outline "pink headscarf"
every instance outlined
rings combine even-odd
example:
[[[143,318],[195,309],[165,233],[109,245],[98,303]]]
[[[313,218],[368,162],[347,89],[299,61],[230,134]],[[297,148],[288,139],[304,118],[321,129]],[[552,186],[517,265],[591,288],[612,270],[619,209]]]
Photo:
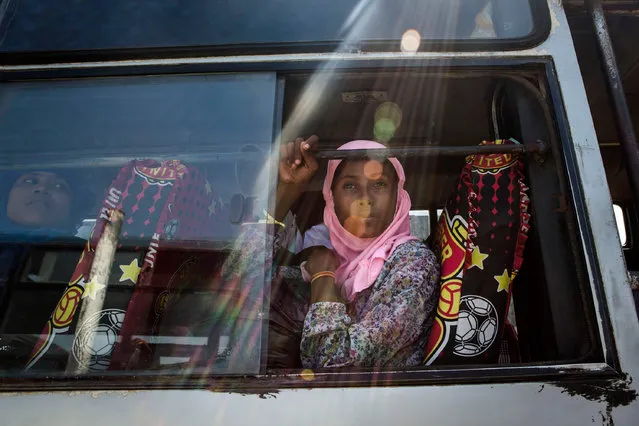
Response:
[[[351,303],[354,299],[356,294],[373,285],[385,263],[397,246],[416,238],[410,235],[410,224],[409,213],[411,206],[410,196],[404,188],[405,174],[401,163],[395,158],[388,158],[396,172],[398,178],[397,201],[393,220],[386,230],[378,237],[366,239],[357,237],[346,230],[337,219],[331,188],[336,169],[343,160],[329,160],[327,172],[323,187],[323,194],[326,204],[324,212],[324,223],[328,228],[333,249],[337,256],[340,265],[336,271],[336,282],[342,286],[342,292],[345,298]],[[358,140],[349,142],[338,148],[340,150],[365,149],[385,149],[384,145],[372,141]]]

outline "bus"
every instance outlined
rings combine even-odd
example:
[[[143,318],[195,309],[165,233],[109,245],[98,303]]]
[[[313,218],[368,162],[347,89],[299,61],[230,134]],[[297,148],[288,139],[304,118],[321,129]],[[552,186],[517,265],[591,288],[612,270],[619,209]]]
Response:
[[[639,31],[639,2],[631,0],[272,0],[268,1],[118,0],[103,3],[53,0],[0,0],[0,397],[0,423],[8,425],[127,424],[390,424],[490,424],[635,425],[638,417],[639,303],[639,146],[639,54],[634,45]],[[385,364],[310,367],[300,360],[300,337],[307,313],[310,286],[287,287],[275,267],[301,273],[306,241],[324,220],[323,182],[329,160],[375,158],[369,150],[342,151],[336,148],[351,140],[377,141],[386,147],[374,155],[398,159],[405,169],[411,235],[434,251],[442,269],[419,362],[410,366]],[[318,168],[284,218],[277,216],[278,163],[282,144],[316,135]],[[266,229],[247,243],[247,229]]]

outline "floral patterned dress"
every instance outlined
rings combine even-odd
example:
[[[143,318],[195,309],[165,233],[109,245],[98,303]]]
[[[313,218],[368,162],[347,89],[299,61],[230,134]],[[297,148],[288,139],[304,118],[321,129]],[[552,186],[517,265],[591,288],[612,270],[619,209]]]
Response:
[[[352,303],[320,302],[301,308],[308,309],[301,334],[300,352],[302,365],[306,368],[318,368],[351,366],[362,367],[405,367],[419,365],[422,361],[438,298],[439,264],[434,254],[424,243],[415,240],[399,245],[387,261],[374,284],[358,294]],[[252,259],[266,259],[267,270],[271,268],[273,281],[284,280],[302,280],[299,268],[287,267],[277,267],[273,265],[274,254],[294,239],[294,222],[288,218],[286,228],[261,224],[246,225],[238,249],[232,255],[237,261],[225,262],[230,267],[222,273],[229,279],[233,279],[233,275],[241,274],[244,282],[252,274],[254,279],[263,279],[264,269],[251,270]]]

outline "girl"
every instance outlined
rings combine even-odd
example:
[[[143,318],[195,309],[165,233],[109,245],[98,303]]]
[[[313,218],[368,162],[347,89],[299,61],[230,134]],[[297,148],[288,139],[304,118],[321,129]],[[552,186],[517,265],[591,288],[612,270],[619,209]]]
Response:
[[[301,276],[282,266],[276,270],[273,288],[282,287],[282,282],[300,281],[302,277],[310,284],[310,302],[302,307],[296,306],[293,310],[305,309],[306,314],[301,333],[300,351],[301,363],[306,368],[355,366],[360,367],[403,367],[419,365],[422,361],[438,295],[439,267],[435,256],[424,244],[410,235],[409,219],[410,197],[404,188],[405,178],[403,167],[395,157],[384,160],[329,161],[322,192],[325,201],[324,224],[317,228],[329,235],[315,240],[331,242],[306,249],[307,259],[301,266]],[[281,147],[275,213],[266,220],[274,229],[267,244],[272,244],[274,254],[291,239],[293,223],[289,211],[319,167],[313,154],[318,139],[314,136],[306,140],[300,138]],[[263,232],[254,231],[247,241],[254,241],[244,246],[243,254],[226,263],[248,268],[251,259],[255,259],[257,247],[264,242]],[[339,150],[360,149],[374,150],[386,148],[379,143],[368,141],[354,141],[341,146]],[[269,343],[278,343],[271,332]],[[271,307],[271,326],[279,326],[274,321]],[[289,317],[293,315],[278,315],[277,318]]]
[[[83,176],[68,173],[64,174],[43,171],[8,171],[0,175],[0,303],[3,296],[6,282],[27,254],[27,244],[50,241],[60,237],[73,237],[79,224],[92,206],[93,196],[91,192],[79,184]]]
[[[0,174],[0,319],[6,328],[3,315],[7,315],[10,297],[5,297],[9,282],[20,270],[29,256],[31,244],[50,242],[63,238],[67,240],[75,235],[77,226],[93,206],[93,193],[81,184],[83,176],[78,173],[64,173],[36,170],[32,171],[7,171]],[[0,357],[2,361],[1,370],[22,370],[35,341],[31,334],[8,333],[0,336]],[[33,275],[28,275],[29,279],[34,279]]]
[[[73,236],[80,221],[84,219],[92,202],[92,193],[78,184],[82,176],[67,175],[45,171],[28,171],[26,172],[5,172],[1,177],[2,183],[0,187],[0,238],[5,239],[13,237],[21,241],[37,238],[49,239],[57,235]]]

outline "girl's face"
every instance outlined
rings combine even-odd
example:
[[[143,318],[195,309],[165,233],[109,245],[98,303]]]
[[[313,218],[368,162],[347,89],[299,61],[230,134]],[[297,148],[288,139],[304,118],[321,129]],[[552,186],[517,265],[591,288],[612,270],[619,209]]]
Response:
[[[397,176],[393,167],[388,161],[381,163],[375,160],[362,160],[356,161],[343,162],[338,169],[332,185],[332,191],[337,218],[345,229],[352,234],[361,238],[373,238],[381,235],[393,220],[397,201]]]
[[[15,182],[8,196],[7,209],[7,217],[16,224],[31,227],[50,227],[61,226],[69,220],[71,196],[67,182],[55,174],[46,172],[33,172],[21,175]]]

